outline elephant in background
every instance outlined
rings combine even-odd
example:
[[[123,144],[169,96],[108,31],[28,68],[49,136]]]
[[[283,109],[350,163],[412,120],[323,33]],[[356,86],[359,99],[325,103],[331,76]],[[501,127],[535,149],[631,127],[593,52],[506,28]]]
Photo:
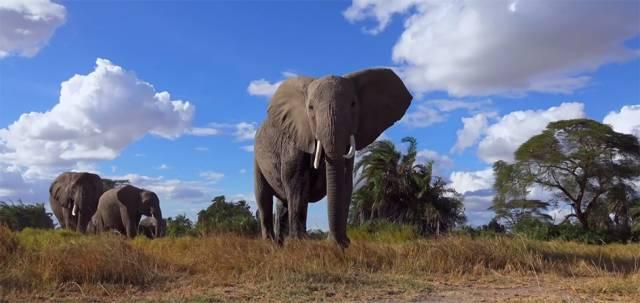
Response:
[[[137,235],[138,225],[142,216],[150,216],[159,221],[163,221],[162,215],[157,195],[153,192],[129,185],[108,190],[100,197],[96,213],[91,220],[96,233],[99,233],[111,230],[115,230],[128,237],[133,238]],[[156,224],[155,229],[155,235],[164,235],[163,224]]]
[[[146,217],[140,221],[138,225],[138,234],[142,234],[148,238],[153,239],[165,236],[166,228],[166,220],[162,219],[159,220],[153,217]],[[158,228],[158,221],[160,225],[160,228]],[[158,229],[160,232],[159,234],[157,233]]]
[[[103,184],[101,178],[95,174],[84,172],[65,172],[58,176],[52,183],[49,189],[50,197],[49,199],[51,208],[62,228],[73,230],[80,232],[85,232],[90,219],[95,212],[97,208],[99,198],[103,192]]]
[[[329,239],[346,249],[350,242],[346,234],[347,216],[353,188],[353,169],[355,152],[364,148],[377,139],[379,135],[402,117],[410,105],[412,97],[400,78],[390,69],[379,68],[363,70],[343,76],[328,76],[320,78],[301,77],[289,78],[281,84],[270,101],[267,117],[256,133],[254,160],[256,202],[259,208],[262,237],[274,239],[281,243],[286,229],[291,237],[298,238],[306,235],[307,206],[309,202],[317,202],[327,195],[328,205]],[[278,199],[275,220],[276,230],[274,234],[273,196]]]

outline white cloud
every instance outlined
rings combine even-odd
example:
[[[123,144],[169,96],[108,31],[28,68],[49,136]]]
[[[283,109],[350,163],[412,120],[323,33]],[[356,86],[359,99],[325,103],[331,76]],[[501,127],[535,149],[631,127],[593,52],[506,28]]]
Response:
[[[241,149],[247,152],[254,152],[254,145],[244,145],[246,146],[242,146]]]
[[[442,155],[435,151],[427,149],[423,149],[417,153],[417,160],[421,162],[433,161],[433,170],[435,174],[441,176],[452,168],[454,164],[453,160],[446,155]]]
[[[224,174],[219,172],[209,171],[205,171],[200,173],[200,176],[208,181],[212,183],[216,183],[221,180],[224,176]]]
[[[405,116],[401,119],[401,123],[405,124],[406,126],[416,128],[420,128],[427,127],[434,124],[446,121],[446,116],[439,111],[435,109],[427,104],[418,104],[415,110],[405,114]]]
[[[156,168],[156,169],[161,170],[168,170],[170,167],[166,164],[162,164],[157,167]]]
[[[471,193],[478,191],[485,190],[490,190],[492,187],[495,179],[493,173],[493,169],[490,167],[485,169],[477,171],[456,171],[452,173],[450,177],[451,181],[451,185],[453,189],[462,194]]]
[[[131,72],[127,71],[105,59],[97,59],[95,70],[86,75],[76,75],[61,84],[59,103],[47,112],[34,112],[22,114],[19,119],[6,128],[0,129],[0,161],[31,169],[41,167],[76,167],[82,163],[90,164],[94,161],[114,159],[126,146],[148,134],[170,139],[176,138],[189,130],[195,108],[188,102],[172,99],[167,91],[157,92],[152,85],[139,79]]]
[[[192,203],[207,202],[209,198],[213,196],[219,190],[212,189],[209,182],[193,181],[188,181],[177,179],[166,179],[162,176],[156,177],[147,176],[136,174],[127,174],[119,176],[107,176],[107,178],[116,179],[122,179],[129,180],[132,185],[153,191],[159,196],[163,210],[168,202],[173,203]]]
[[[421,128],[431,126],[431,125],[446,121],[448,118],[448,113],[459,110],[464,110],[470,112],[474,112],[483,109],[492,104],[491,100],[473,101],[438,99],[437,99],[422,102],[416,105],[414,109],[410,111],[402,118],[401,123],[412,128]]]
[[[388,1],[384,0],[354,0],[352,4],[344,13],[345,17],[352,22],[370,19],[377,21],[377,26],[369,32],[376,33],[382,31],[396,14],[406,17],[403,32],[393,48],[392,60],[397,63],[407,84],[418,93],[443,90],[455,96],[502,94],[518,94],[529,92],[569,93],[587,84],[590,79],[587,74],[608,63],[624,61],[638,56],[638,50],[625,46],[625,41],[639,35],[640,1],[577,1],[536,0],[450,1],[418,0]]]
[[[492,163],[499,160],[507,161],[509,162],[514,160],[514,153],[519,146],[533,136],[542,132],[550,122],[561,120],[582,118],[585,117],[584,106],[582,103],[563,103],[559,106],[543,110],[514,111],[500,118],[496,123],[489,126],[486,130],[486,135],[480,142],[478,146],[478,156],[487,163]]]
[[[189,134],[195,136],[212,136],[220,134],[220,131],[217,129],[209,127],[193,127],[186,132]]]
[[[614,130],[622,133],[631,134],[639,138],[640,138],[640,104],[635,105],[626,105],[621,108],[619,112],[612,111],[603,119],[603,123],[611,125]]]
[[[477,143],[477,142],[487,129],[488,125],[488,119],[495,116],[495,113],[480,113],[470,117],[466,117],[461,119],[463,123],[463,128],[456,131],[457,136],[457,140],[454,146],[452,147],[451,152],[461,153],[467,148]]]
[[[279,86],[284,80],[281,80],[273,83],[263,78],[262,79],[254,80],[250,82],[248,88],[247,86],[247,91],[250,95],[255,96],[271,97],[275,92]],[[286,71],[282,73],[284,78],[289,78],[299,76],[295,73],[290,71]]]
[[[240,169],[239,172],[241,174],[246,174],[247,172],[247,170],[243,168],[244,169]]]
[[[56,28],[65,22],[66,14],[66,10],[64,6],[52,2],[48,0],[31,0],[27,1],[11,0],[0,1],[0,59],[15,54],[28,57],[34,56],[47,42],[53,34]]]
[[[253,140],[255,136],[256,132],[256,124],[254,123],[241,122],[235,125],[236,130],[234,134],[237,140],[242,141],[249,140]]]
[[[207,147],[196,147],[195,150],[199,152],[208,152],[209,150],[209,148]]]

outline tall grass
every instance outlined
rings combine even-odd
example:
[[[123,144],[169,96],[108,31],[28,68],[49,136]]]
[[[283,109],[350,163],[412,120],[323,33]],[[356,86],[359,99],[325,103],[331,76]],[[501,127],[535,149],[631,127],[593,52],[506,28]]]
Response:
[[[86,236],[64,231],[44,231],[27,229],[17,234],[0,226],[0,288],[13,291],[54,288],[61,283],[97,284],[104,283],[139,286],[158,284],[190,276],[209,285],[239,282],[252,284],[265,282],[286,283],[327,283],[356,281],[365,274],[400,275],[418,278],[431,274],[458,275],[500,273],[536,274],[547,273],[573,277],[629,277],[640,282],[640,245],[619,245],[597,246],[565,242],[543,242],[514,238],[473,239],[462,236],[443,237],[438,239],[385,242],[364,240],[354,237],[351,247],[343,253],[325,241],[288,241],[284,247],[278,247],[266,241],[230,235],[220,235],[201,238],[187,237],[150,240],[139,237],[132,241],[113,235]]]

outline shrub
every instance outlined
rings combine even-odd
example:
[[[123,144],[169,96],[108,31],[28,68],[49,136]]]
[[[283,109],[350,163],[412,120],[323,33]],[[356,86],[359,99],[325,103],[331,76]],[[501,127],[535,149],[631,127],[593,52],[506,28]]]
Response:
[[[185,216],[187,215],[182,214],[172,218],[170,217],[166,219],[166,227],[167,235],[170,236],[176,237],[189,235],[193,233],[193,224],[190,219]]]
[[[213,203],[206,209],[199,212],[196,227],[197,231],[201,234],[232,233],[246,235],[254,235],[258,233],[259,229],[257,221],[251,212],[248,204],[243,200],[236,202],[226,202],[225,196],[217,196],[212,201]]]
[[[19,231],[28,227],[46,229],[52,229],[54,226],[53,222],[51,218],[51,213],[47,213],[44,207],[44,204],[37,204],[33,205],[29,204],[25,204],[20,201],[18,203],[12,204],[4,202],[0,202],[0,225],[4,225],[15,231]]]
[[[353,240],[364,240],[386,242],[392,243],[397,242],[403,242],[417,239],[421,237],[416,231],[414,227],[410,225],[405,225],[393,223],[385,220],[375,220],[371,221],[368,221],[360,225],[349,228],[348,233],[349,237]]]

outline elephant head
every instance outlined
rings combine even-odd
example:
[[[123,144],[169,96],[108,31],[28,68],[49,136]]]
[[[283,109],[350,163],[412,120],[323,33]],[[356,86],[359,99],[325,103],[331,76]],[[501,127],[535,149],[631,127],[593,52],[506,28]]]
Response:
[[[84,172],[79,173],[73,172],[67,172],[60,175],[53,183],[50,188],[50,193],[55,201],[63,208],[67,214],[67,228],[75,229],[80,232],[85,232],[88,224],[93,214],[95,213],[100,195],[103,193],[102,180],[98,175]],[[66,218],[58,218],[60,222]]]
[[[319,169],[323,160],[326,167],[328,218],[331,238],[343,247],[348,246],[349,241],[346,235],[347,216],[352,188],[353,158],[356,150],[362,149],[374,141],[380,134],[403,116],[410,104],[412,97],[400,78],[390,69],[379,68],[360,71],[343,76],[329,76],[321,78],[298,77],[289,79],[282,83],[272,98],[268,109],[269,115],[280,121],[285,133],[293,140],[299,149],[313,155],[313,168]]]
[[[140,199],[140,206],[139,213],[148,217],[152,217],[156,221],[155,228],[155,235],[163,235],[164,233],[162,213],[160,207],[159,199],[155,193],[150,191],[145,190],[141,190],[139,195]],[[158,221],[161,224],[157,224]]]

